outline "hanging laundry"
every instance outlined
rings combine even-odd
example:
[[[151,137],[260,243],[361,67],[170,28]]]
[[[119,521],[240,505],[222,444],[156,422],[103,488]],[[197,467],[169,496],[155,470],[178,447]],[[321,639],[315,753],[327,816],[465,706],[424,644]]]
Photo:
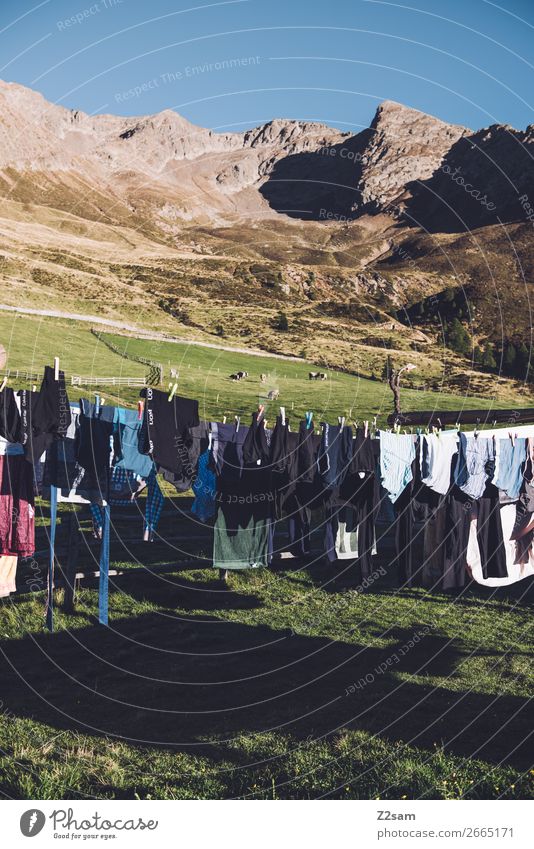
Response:
[[[375,526],[380,504],[380,494],[378,478],[376,474],[377,463],[375,458],[371,439],[359,428],[354,438],[351,437],[351,456],[345,476],[329,503],[325,527],[325,546],[328,559],[332,562],[337,559],[356,559],[361,578],[367,578],[372,572],[372,555],[376,554],[376,541]]]
[[[142,453],[150,453],[157,466],[173,474],[177,483],[183,479],[186,490],[190,487],[193,474],[193,469],[189,452],[191,445],[191,428],[199,426],[198,401],[174,396],[170,402],[168,394],[148,387],[140,393],[145,400],[143,423],[139,436],[139,448]]]
[[[534,439],[527,438],[527,455],[523,475],[523,479],[519,496],[515,502],[515,516],[510,538],[517,543],[517,562],[528,562],[534,538],[534,465],[533,459],[534,447]],[[502,505],[502,490],[501,493],[500,491]]]
[[[193,470],[193,477],[198,464],[199,457],[211,446],[211,435],[209,422],[205,421],[199,421],[198,425],[195,425],[189,428],[189,440],[188,451],[190,463]]]
[[[152,468],[145,480],[131,471],[115,466],[112,471],[111,477],[109,502],[111,507],[130,507],[135,504],[141,493],[146,490],[145,511],[144,534],[151,540],[159,522],[163,508],[164,498],[158,483],[155,469],[152,463]],[[96,536],[100,538],[102,533],[103,517],[102,507],[98,504],[91,504],[90,507],[93,520],[93,526]]]
[[[527,456],[526,448],[528,443],[525,438],[519,437],[512,439],[498,439],[498,469],[493,480],[494,485],[511,499],[516,501],[519,496],[520,491],[523,480],[523,473]]]
[[[380,469],[382,486],[389,494],[390,501],[395,502],[403,491],[413,478],[412,463],[415,458],[415,442],[413,436],[396,434],[386,431],[380,431]]]
[[[114,427],[115,408],[103,406],[98,407],[85,399],[81,399],[80,406],[79,426],[76,435],[76,461],[83,471],[83,475],[76,485],[77,489],[93,494],[90,502],[99,503],[109,501],[109,490],[113,449],[111,441]]]
[[[322,437],[317,462],[320,478],[325,487],[332,489],[340,486],[346,475],[352,459],[352,442],[353,434],[351,426],[332,425],[322,422]]]
[[[317,475],[317,458],[321,443],[321,437],[315,434],[313,420],[308,421],[304,420],[300,422],[298,436],[298,478],[301,483],[314,483]]]
[[[15,555],[0,555],[0,599],[8,596],[12,593],[16,592],[16,576],[18,557]]]
[[[23,557],[31,556],[35,549],[35,517],[33,479],[32,468],[22,455],[2,455],[0,459],[0,555],[19,555]]]
[[[499,577],[493,577],[485,575],[478,537],[478,517],[476,507],[473,512],[470,523],[469,544],[467,554],[467,564],[471,577],[479,584],[490,587],[498,587],[507,586],[534,575],[534,553],[531,543],[528,547],[526,558],[518,554],[518,544],[512,537],[514,526],[516,509],[514,504],[500,505],[500,517],[506,563],[506,574]]]
[[[143,423],[136,410],[133,410],[117,407],[114,416],[114,463],[115,467],[124,469],[137,475],[142,478],[146,478],[150,473],[154,465],[152,458],[139,452],[139,434]]]
[[[454,431],[425,435],[420,440],[421,460],[421,472],[422,482],[432,490],[443,495],[447,493],[451,485],[451,465],[452,459],[457,452],[457,438]]]
[[[487,482],[493,478],[495,467],[495,450],[492,438],[484,438],[479,435],[467,437],[464,433],[460,432],[459,436],[458,457],[454,474],[455,482],[463,492],[471,498],[476,500],[482,496],[485,490]]]
[[[85,398],[81,398],[79,402],[82,415],[108,424],[109,425],[113,425],[117,418],[117,408],[111,405],[97,404],[92,402]]]
[[[292,556],[298,557],[307,554],[310,550],[310,527],[314,477],[309,473],[311,468],[313,476],[317,475],[316,452],[313,441],[309,436],[305,422],[301,423],[299,432],[291,432],[288,419],[284,420],[278,415],[271,439],[270,450],[270,458],[272,481],[272,488],[274,496],[274,516],[277,521],[287,520],[288,544],[283,546]],[[299,474],[299,462],[303,463],[302,475]],[[304,442],[307,448],[300,452]],[[316,449],[321,439],[317,438]]]
[[[54,442],[46,453],[43,480],[44,487],[54,486],[58,488],[58,502],[67,501],[73,503],[90,503],[92,493],[78,490],[78,485],[82,480],[84,471],[76,460],[76,439],[79,428],[80,407],[71,405],[70,411],[71,415],[71,422],[63,440]]]
[[[21,441],[26,459],[33,465],[37,464],[42,455],[50,446],[54,438],[53,433],[41,432],[33,426],[34,412],[39,396],[39,391],[32,392],[28,390],[21,390],[18,394],[20,401],[21,423]]]
[[[212,457],[217,476],[217,513],[214,529],[214,544],[213,567],[221,569],[242,569],[268,566],[272,543],[272,512],[274,505],[274,496],[270,488],[269,450],[263,422],[254,414],[251,426],[212,423]]]
[[[9,387],[5,387],[0,393],[0,437],[11,443],[20,443],[22,435],[20,413],[19,408],[14,391]]]
[[[0,394],[0,456],[9,455],[21,455],[25,453],[22,444],[17,441],[10,441],[15,437],[22,438],[22,430],[20,424],[20,399],[13,393],[10,394],[8,389],[4,389]],[[7,424],[9,420],[12,424]],[[6,434],[8,438],[2,434]]]
[[[192,487],[195,497],[191,510],[192,514],[203,523],[209,522],[216,515],[216,477],[210,466],[210,446],[204,452],[199,455],[197,466],[197,473]]]
[[[82,417],[80,405],[70,406],[71,422],[64,439],[54,441],[46,453],[43,478],[43,487],[53,486],[58,488],[57,498],[59,502],[63,502],[83,504],[95,503],[102,498],[102,486],[95,485],[94,474],[86,476],[85,470],[78,460],[78,448],[80,441],[80,421]],[[86,437],[89,441],[88,454],[91,463],[90,432]],[[108,451],[109,455],[108,464],[111,460],[111,447],[108,434]],[[104,489],[106,485],[108,473],[104,472]],[[113,428],[108,421],[107,428]]]

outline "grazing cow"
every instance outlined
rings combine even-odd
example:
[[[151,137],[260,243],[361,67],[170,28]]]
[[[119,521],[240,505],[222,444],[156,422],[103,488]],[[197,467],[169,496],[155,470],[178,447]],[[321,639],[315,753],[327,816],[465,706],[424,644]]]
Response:
[[[268,392],[267,398],[271,401],[276,400],[277,400],[279,396],[279,389],[273,389]]]
[[[326,380],[327,378],[327,374],[325,373],[313,372],[309,372],[309,380]]]
[[[238,381],[248,377],[249,373],[245,371],[240,371],[230,375],[230,379]]]

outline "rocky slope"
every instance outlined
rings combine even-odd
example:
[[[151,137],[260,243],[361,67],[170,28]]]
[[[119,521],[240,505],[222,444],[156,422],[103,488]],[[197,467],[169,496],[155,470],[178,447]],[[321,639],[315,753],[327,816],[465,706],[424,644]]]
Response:
[[[102,115],[91,116],[49,103],[39,94],[17,84],[0,82],[0,178],[9,197],[32,200],[27,177],[33,174],[37,201],[61,205],[61,198],[46,200],[47,183],[53,183],[56,195],[65,192],[65,206],[70,207],[75,193],[84,216],[84,202],[73,187],[80,178],[102,196],[99,206],[102,213],[140,212],[168,233],[182,220],[216,220],[268,215],[273,210],[299,218],[321,220],[352,219],[377,212],[406,213],[405,221],[435,229],[459,230],[494,222],[497,209],[501,220],[520,220],[526,213],[517,198],[534,195],[534,127],[522,133],[501,125],[475,133],[387,100],[379,106],[370,128],[352,136],[320,124],[279,119],[242,133],[217,133],[195,126],[172,110],[137,118]]]
[[[0,241],[0,272],[5,304],[37,296],[41,304],[59,298],[75,312],[100,310],[109,317],[141,309],[168,329],[183,322],[198,332],[244,335],[254,305],[261,305],[266,322],[261,334],[274,351],[273,310],[292,313],[293,340],[283,342],[299,354],[313,337],[310,327],[327,321],[332,360],[343,337],[347,352],[335,363],[349,368],[354,344],[374,338],[367,325],[374,327],[381,346],[379,355],[368,342],[361,358],[371,372],[392,339],[406,358],[418,356],[423,345],[428,371],[437,334],[434,327],[400,328],[394,317],[402,309],[448,289],[463,288],[468,295],[465,311],[474,340],[530,334],[529,286],[534,276],[532,237],[534,222],[534,126],[522,132],[499,124],[475,133],[390,101],[380,104],[370,127],[354,135],[315,123],[279,119],[241,133],[217,133],[195,126],[171,110],[144,117],[91,116],[49,103],[39,94],[17,84],[0,82]],[[243,328],[233,332],[242,311]]]

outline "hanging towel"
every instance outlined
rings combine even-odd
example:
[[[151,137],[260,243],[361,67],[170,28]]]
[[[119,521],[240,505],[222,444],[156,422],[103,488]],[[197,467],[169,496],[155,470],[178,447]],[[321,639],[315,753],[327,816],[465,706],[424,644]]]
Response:
[[[526,439],[521,437],[516,437],[513,443],[510,438],[506,439],[500,439],[498,451],[499,455],[499,465],[498,472],[493,481],[494,485],[507,494],[509,498],[518,499],[523,479],[523,474],[525,463],[527,458],[526,451]]]
[[[485,491],[488,480],[493,477],[495,466],[495,453],[493,439],[479,436],[468,437],[460,432],[458,455],[454,476],[455,482],[463,492],[473,500],[481,498]]]
[[[382,485],[387,491],[391,501],[395,502],[413,478],[411,465],[416,455],[416,448],[414,439],[412,435],[395,434],[387,431],[380,431],[380,470]]]
[[[437,434],[424,435],[421,440],[421,451],[423,460],[421,464],[422,482],[432,490],[443,495],[447,493],[451,484],[451,461],[457,450],[457,436],[455,431],[448,432],[444,431]]]
[[[16,591],[16,574],[18,557],[15,555],[0,555],[0,598],[9,596],[12,593]]]

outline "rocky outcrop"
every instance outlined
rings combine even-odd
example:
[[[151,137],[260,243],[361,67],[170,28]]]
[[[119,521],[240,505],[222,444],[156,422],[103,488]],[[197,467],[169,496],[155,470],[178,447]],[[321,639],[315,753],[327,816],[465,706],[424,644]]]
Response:
[[[123,220],[140,212],[167,233],[176,231],[182,221],[221,222],[226,217],[247,219],[280,213],[297,218],[333,222],[349,222],[363,215],[379,213],[402,214],[405,223],[429,229],[458,230],[500,221],[534,220],[534,126],[522,132],[498,125],[475,133],[391,101],[381,103],[369,128],[353,136],[318,123],[277,119],[242,133],[218,133],[194,125],[172,110],[144,117],[92,116],[47,102],[40,94],[17,84],[0,82],[0,187],[14,199],[47,203],[72,211],[72,197],[85,216],[83,201],[94,191],[90,215],[107,217],[106,198],[110,209],[120,210]],[[79,177],[86,187],[80,196]],[[39,179],[22,179],[38,172]]]
[[[429,179],[411,187],[414,199],[410,207],[411,215],[416,222],[422,222],[428,230],[435,232],[454,232],[473,229],[485,225],[512,222],[530,222],[534,227],[534,125],[530,125],[525,131],[518,131],[509,126],[495,125],[461,138],[451,147],[440,166]]]
[[[361,211],[380,211],[392,204],[404,204],[409,194],[407,188],[412,182],[429,179],[440,165],[453,144],[469,132],[466,128],[449,124],[426,114],[391,101],[384,101],[377,109],[365,149],[362,155],[362,171],[358,187],[361,197]]]

